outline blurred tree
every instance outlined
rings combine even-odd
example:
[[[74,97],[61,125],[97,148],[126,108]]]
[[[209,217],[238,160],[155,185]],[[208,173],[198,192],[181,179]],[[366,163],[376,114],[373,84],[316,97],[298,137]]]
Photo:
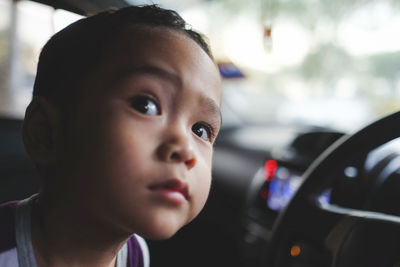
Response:
[[[371,73],[375,76],[380,77],[378,78],[383,78],[388,81],[391,90],[393,95],[398,94],[397,89],[399,85],[400,79],[400,52],[393,52],[389,53],[385,53],[371,56],[368,59],[371,64]]]
[[[306,79],[311,80],[315,79],[322,80],[326,81],[327,84],[332,84],[336,81],[342,76],[352,71],[354,65],[352,57],[341,47],[336,46],[330,43],[318,46],[316,50],[308,54],[298,68],[298,72]]]

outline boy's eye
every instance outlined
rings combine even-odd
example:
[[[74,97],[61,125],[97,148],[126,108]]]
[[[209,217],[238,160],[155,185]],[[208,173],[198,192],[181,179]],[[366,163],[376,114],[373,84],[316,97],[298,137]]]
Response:
[[[192,131],[198,136],[202,139],[206,141],[211,141],[213,133],[211,126],[205,123],[197,123],[192,126]]]
[[[141,95],[143,96],[135,96],[131,101],[131,107],[143,114],[153,116],[158,115],[160,114],[160,110],[157,102],[152,97]]]

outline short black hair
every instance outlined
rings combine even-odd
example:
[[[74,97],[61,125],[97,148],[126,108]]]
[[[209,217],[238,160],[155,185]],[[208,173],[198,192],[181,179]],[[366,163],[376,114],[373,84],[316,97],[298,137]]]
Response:
[[[46,43],[41,52],[38,64],[36,77],[33,90],[33,97],[42,96],[65,111],[76,93],[76,89],[85,78],[95,67],[102,59],[107,49],[115,38],[129,27],[138,26],[163,27],[181,32],[189,37],[193,40],[213,59],[209,46],[201,34],[193,30],[178,13],[172,10],[164,9],[156,5],[145,5],[143,6],[132,6],[124,8],[112,10],[107,10],[80,20],[70,25],[57,33]]]

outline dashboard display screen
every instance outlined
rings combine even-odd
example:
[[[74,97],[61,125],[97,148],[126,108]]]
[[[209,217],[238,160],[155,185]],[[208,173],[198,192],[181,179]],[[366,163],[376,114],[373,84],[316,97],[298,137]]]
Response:
[[[275,210],[280,210],[287,205],[290,200],[300,185],[302,180],[301,175],[297,173],[295,173],[284,167],[279,166],[276,170],[275,175],[269,184],[269,192],[267,200],[267,204],[270,209]]]

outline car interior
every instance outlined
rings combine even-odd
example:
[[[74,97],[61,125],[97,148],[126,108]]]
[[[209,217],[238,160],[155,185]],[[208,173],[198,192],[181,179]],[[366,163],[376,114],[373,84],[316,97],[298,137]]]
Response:
[[[246,62],[218,51],[216,58],[224,84],[224,96],[222,105],[223,125],[214,147],[211,193],[205,207],[196,219],[184,227],[171,239],[159,241],[148,240],[151,267],[171,266],[178,267],[223,266],[242,267],[281,266],[285,267],[316,266],[352,267],[357,266],[385,267],[400,266],[400,207],[400,141],[400,42],[396,41],[396,25],[400,25],[400,5],[396,0],[374,1],[338,1],[328,4],[323,1],[297,1],[259,0],[246,4],[256,9],[261,6],[267,16],[260,27],[261,43],[270,61],[263,65],[265,73],[252,62],[253,75]],[[26,100],[21,104],[10,104],[10,90],[15,91],[29,99],[29,87],[5,89],[5,76],[1,72],[0,89],[0,181],[0,203],[28,197],[40,189],[40,179],[34,166],[25,152],[21,138],[21,127]],[[95,13],[106,8],[148,3],[146,1],[112,0],[57,0],[19,1],[3,0],[9,21],[15,19],[19,4],[29,2],[69,12],[77,18]],[[222,20],[226,19],[220,10],[225,9],[237,20],[246,26],[245,1],[213,0],[181,1],[160,1],[160,5],[178,9],[199,24],[207,24],[199,11],[212,13]],[[325,41],[331,37],[337,43],[346,43],[344,36],[355,34],[350,26],[345,29],[345,20],[362,26],[367,36],[376,33],[378,22],[371,22],[365,14],[373,8],[384,30],[378,43],[387,46],[380,51],[370,43],[363,43],[369,52],[356,54],[351,60],[343,56],[345,49],[340,50]],[[289,32],[289,52],[310,45],[310,50],[295,65],[303,67],[300,71],[310,82],[304,85],[295,72],[294,67],[286,67],[285,72],[273,71],[276,57],[271,53],[280,49],[278,32],[288,30],[291,26],[299,32]],[[289,27],[290,18],[298,16],[325,40],[318,43],[307,34],[307,43],[301,41],[300,34],[306,35],[295,22]],[[316,2],[324,2],[327,14],[341,22],[336,25],[328,23],[315,14],[322,13]],[[4,50],[3,39],[13,43],[12,30],[3,35],[0,21],[0,50]],[[321,91],[330,84],[341,97],[334,106],[330,105],[337,96],[332,92]],[[306,100],[312,93],[301,93],[299,89],[311,85],[316,97]],[[279,97],[290,90],[291,101],[282,104]],[[0,54],[0,61],[16,52],[7,51]],[[313,77],[314,73],[324,76],[325,84]],[[351,76],[354,67],[361,82]],[[374,70],[378,78],[370,78],[367,74]],[[332,37],[327,32],[333,28],[338,32]],[[298,57],[294,53],[286,52],[286,57]],[[270,115],[277,110],[286,112],[279,115]],[[348,43],[346,52],[350,54],[352,43]],[[261,86],[253,81],[252,77],[262,81]],[[210,36],[218,35],[211,26]],[[222,51],[230,51],[228,47],[219,46]],[[207,12],[207,5],[214,5],[212,10]],[[12,60],[8,60],[8,67],[12,69]],[[305,113],[313,119],[305,121]],[[356,38],[368,38],[360,33]],[[315,43],[326,49],[320,51]],[[191,5],[201,7],[192,10]],[[240,50],[252,51],[251,47]]]

